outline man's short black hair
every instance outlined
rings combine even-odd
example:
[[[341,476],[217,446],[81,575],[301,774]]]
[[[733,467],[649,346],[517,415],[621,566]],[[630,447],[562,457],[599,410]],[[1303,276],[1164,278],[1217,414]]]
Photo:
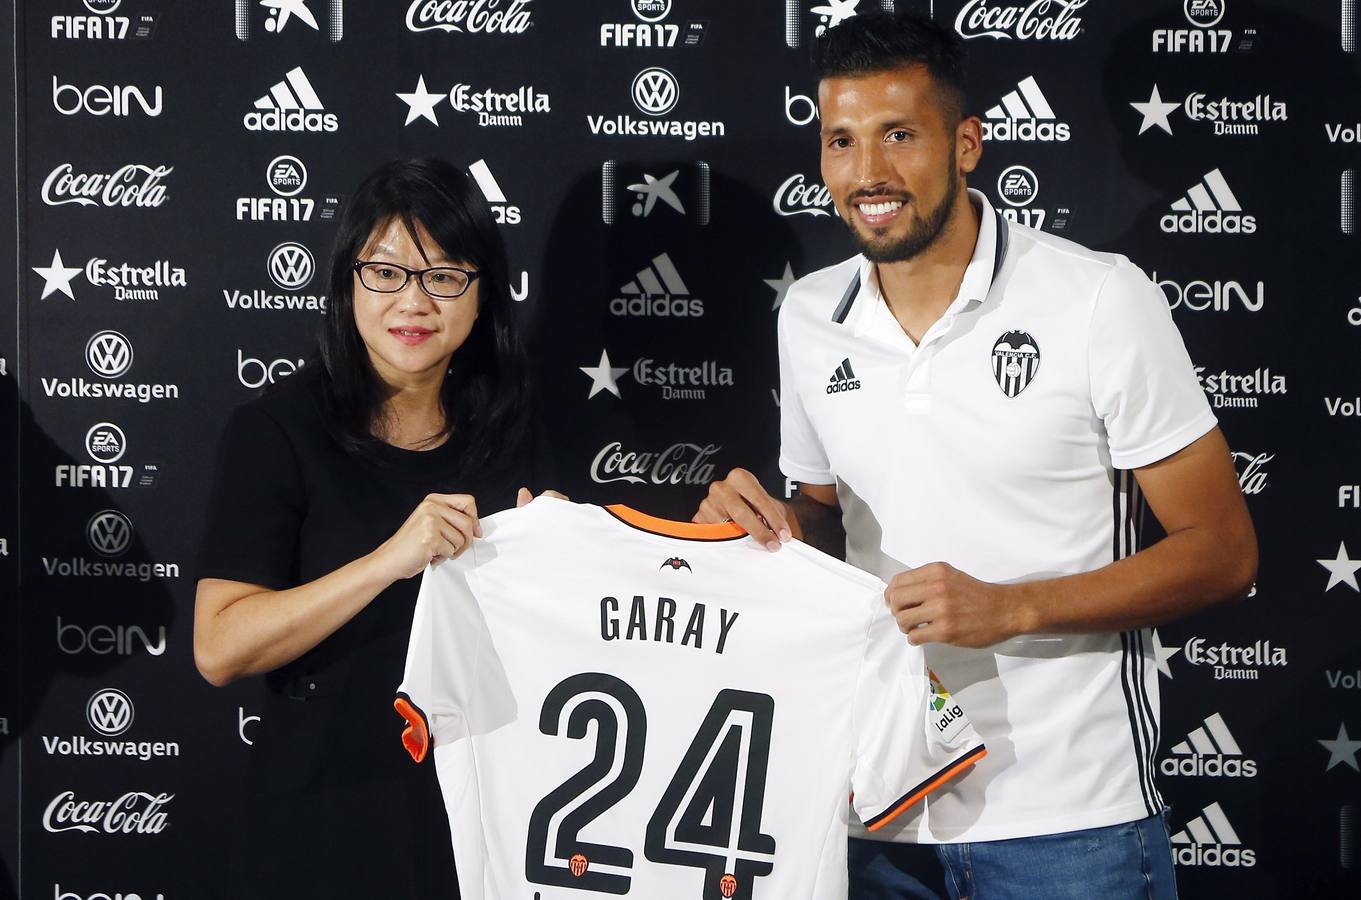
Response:
[[[913,65],[924,65],[939,90],[948,122],[963,119],[967,106],[966,53],[963,42],[953,31],[920,14],[874,11],[857,15],[828,30],[816,40],[813,49],[813,69],[818,81],[834,77],[862,77]]]

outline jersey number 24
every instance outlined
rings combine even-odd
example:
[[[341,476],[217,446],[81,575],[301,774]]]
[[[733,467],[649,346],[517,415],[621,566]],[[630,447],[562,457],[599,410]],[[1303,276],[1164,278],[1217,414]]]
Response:
[[[760,830],[774,708],[772,696],[727,688],[718,693],[648,823],[644,843],[645,856],[653,862],[704,869],[702,900],[728,900],[752,897],[752,879],[772,872],[776,841]],[[630,793],[641,776],[648,721],[643,703],[632,687],[617,677],[602,673],[582,673],[566,678],[549,692],[542,708],[539,727],[544,734],[582,740],[591,721],[597,723],[594,759],[537,803],[529,821],[525,875],[532,883],[621,895],[630,892],[634,852],[626,847],[581,840],[580,831]]]

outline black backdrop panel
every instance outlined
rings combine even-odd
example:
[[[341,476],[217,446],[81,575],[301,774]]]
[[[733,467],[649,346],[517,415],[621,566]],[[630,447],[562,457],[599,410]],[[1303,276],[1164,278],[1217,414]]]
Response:
[[[0,317],[4,436],[0,448],[0,580],[9,602],[0,631],[5,677],[0,699],[0,888],[28,898],[215,897],[214,850],[235,827],[234,786],[261,722],[258,682],[213,689],[194,672],[191,642],[194,556],[216,437],[230,409],[297,368],[325,311],[328,249],[344,194],[381,160],[434,153],[471,168],[505,230],[519,308],[533,345],[565,492],[582,501],[628,503],[660,515],[689,517],[711,481],[740,464],[780,491],[774,312],[790,280],[850,255],[851,246],[820,182],[808,45],[819,29],[878,3],[858,0],[494,0],[187,4],[156,0],[37,0],[10,8],[14,88],[2,101],[17,132],[0,165],[15,185],[15,215],[0,226],[0,250],[16,284],[13,312]],[[1259,584],[1245,603],[1158,628],[1164,702],[1160,760],[1184,897],[1352,896],[1361,885],[1354,826],[1361,803],[1361,433],[1361,250],[1354,191],[1361,160],[1361,92],[1355,0],[1157,0],[940,0],[912,5],[959,30],[972,50],[971,104],[989,132],[975,186],[1017,222],[1129,256],[1160,282],[1231,444],[1262,544]]]

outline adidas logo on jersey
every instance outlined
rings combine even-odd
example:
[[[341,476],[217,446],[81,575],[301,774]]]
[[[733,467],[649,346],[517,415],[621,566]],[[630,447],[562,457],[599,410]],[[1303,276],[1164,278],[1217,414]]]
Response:
[[[1203,725],[1192,730],[1184,741],[1173,746],[1170,751],[1171,756],[1162,760],[1160,770],[1164,776],[1238,777],[1251,778],[1257,775],[1257,762],[1243,757],[1243,753],[1220,714],[1216,712],[1205,719]]]
[[[1189,821],[1184,829],[1171,837],[1176,864],[1184,866],[1227,867],[1254,867],[1256,862],[1254,850],[1240,846],[1242,842],[1219,805],[1216,801],[1204,808],[1201,814]]]
[[[1163,216],[1160,221],[1161,230],[1166,233],[1211,234],[1251,234],[1256,232],[1255,217],[1243,214],[1242,207],[1217,167],[1209,172],[1182,197],[1171,204],[1172,212]]]
[[[1016,89],[1004,95],[1001,102],[986,111],[983,126],[984,140],[1001,141],[1050,142],[1065,142],[1071,138],[1069,123],[1059,121],[1034,77],[1028,76],[1019,82]]]
[[[324,106],[301,67],[295,67],[286,74],[283,80],[272,86],[267,93],[254,102],[254,110],[243,117],[243,124],[248,130],[278,132],[334,132],[338,130],[338,116],[325,112]]]
[[[663,252],[652,259],[651,264],[638,271],[636,278],[623,286],[619,295],[610,301],[609,311],[614,316],[700,317],[705,313],[703,300],[693,297],[667,253]]]
[[[835,370],[826,389],[827,395],[860,389],[862,384],[855,376],[849,359],[845,358]]]

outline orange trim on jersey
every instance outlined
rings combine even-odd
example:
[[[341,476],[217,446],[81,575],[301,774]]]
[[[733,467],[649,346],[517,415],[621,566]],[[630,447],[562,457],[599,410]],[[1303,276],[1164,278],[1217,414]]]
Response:
[[[981,745],[964,757],[942,770],[934,777],[916,788],[888,810],[872,818],[865,823],[867,830],[871,832],[877,831],[933,791],[952,779],[964,769],[974,764],[988,754],[986,747]]]
[[[656,517],[643,513],[621,504],[614,504],[604,507],[606,511],[628,525],[654,534],[696,541],[713,541],[730,540],[744,537],[748,534],[741,526],[731,522],[726,523],[704,524],[675,521]]]
[[[430,745],[429,730],[424,713],[415,706],[405,694],[399,694],[394,701],[394,708],[408,723],[401,736],[403,744],[415,762],[420,764],[425,759]]]

